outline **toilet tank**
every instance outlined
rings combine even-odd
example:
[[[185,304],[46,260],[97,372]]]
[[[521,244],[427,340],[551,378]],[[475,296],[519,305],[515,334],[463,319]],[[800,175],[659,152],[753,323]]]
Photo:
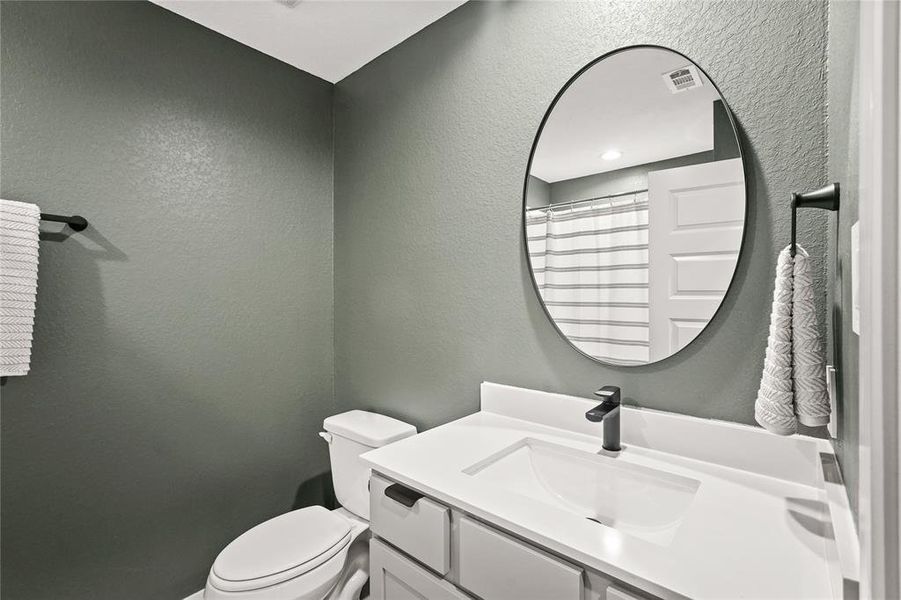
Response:
[[[416,434],[417,430],[414,426],[384,415],[360,410],[353,410],[326,418],[323,424],[326,433],[321,435],[329,444],[329,448],[333,485],[337,499],[342,506],[359,517],[369,521],[369,493],[368,488],[370,469],[359,459],[360,455],[370,450]]]

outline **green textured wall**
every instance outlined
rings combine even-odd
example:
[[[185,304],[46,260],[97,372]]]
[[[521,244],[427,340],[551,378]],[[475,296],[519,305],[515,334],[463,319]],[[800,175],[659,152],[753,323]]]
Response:
[[[701,416],[750,423],[764,355],[776,255],[789,241],[789,192],[819,185],[825,176],[825,94],[826,4],[822,2],[688,2],[627,2],[470,2],[337,84],[335,204],[336,398],[340,406],[369,407],[430,427],[478,409],[478,382],[485,380],[587,396],[603,384],[621,385],[628,403]],[[529,279],[521,234],[521,197],[527,159],[538,124],[557,91],[583,64],[617,47],[641,43],[663,44],[688,55],[710,74],[733,109],[744,138],[750,193],[747,233],[733,288],[713,322],[688,349],[656,365],[630,369],[603,367],[581,356],[559,337],[543,313]],[[824,256],[825,215],[810,214],[802,218],[799,238],[813,256]],[[824,288],[822,261],[817,274]]]
[[[328,470],[326,447],[316,435],[323,417],[333,412],[332,197],[332,86],[146,2],[8,2],[0,4],[2,147],[0,196],[39,204],[47,212],[84,214],[92,228],[64,239],[49,233],[42,242],[32,369],[28,377],[10,377],[2,387],[2,516],[2,597],[6,600],[179,599],[201,587],[215,554],[234,537],[264,519],[318,498],[316,475]]]
[[[583,395],[604,384],[622,385],[627,403],[749,423],[763,358],[776,252],[788,242],[788,193],[821,184],[826,172],[826,4],[819,2],[710,3],[550,2],[470,2],[333,87],[145,2],[4,2],[0,6],[1,125],[0,196],[39,203],[47,211],[84,214],[94,226],[72,237],[44,236],[32,375],[4,383],[0,408],[2,451],[2,597],[12,599],[179,598],[200,587],[213,557],[231,538],[270,516],[322,499],[327,450],[316,435],[323,417],[343,408],[373,408],[428,428],[478,409],[478,382],[488,380]],[[627,370],[598,366],[572,350],[547,321],[530,282],[521,237],[521,193],[528,155],[539,120],[559,88],[586,62],[617,47],[637,43],[663,44],[692,56],[716,81],[740,122],[748,169],[750,210],[745,245],[732,292],[714,322],[689,349],[657,365]],[[799,239],[815,257],[825,255],[825,215],[804,217]]]

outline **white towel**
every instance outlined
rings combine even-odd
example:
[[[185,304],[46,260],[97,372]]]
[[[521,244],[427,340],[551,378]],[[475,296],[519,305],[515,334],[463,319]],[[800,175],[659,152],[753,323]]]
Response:
[[[822,337],[818,328],[809,255],[804,249],[798,246],[793,260],[788,246],[779,253],[766,357],[755,409],[755,417],[758,423],[771,432],[782,435],[796,433],[798,421],[807,426],[821,426],[829,422],[831,412],[825,382],[825,363]]]
[[[0,199],[0,376],[25,375],[29,372],[37,285],[40,209],[32,204]]]

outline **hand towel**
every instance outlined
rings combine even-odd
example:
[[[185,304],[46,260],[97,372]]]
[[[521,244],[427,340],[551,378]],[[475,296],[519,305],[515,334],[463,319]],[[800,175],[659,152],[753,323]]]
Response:
[[[755,407],[755,417],[758,423],[769,431],[781,435],[789,435],[796,432],[798,422],[810,426],[824,425],[828,423],[831,411],[825,384],[825,363],[822,339],[818,326],[814,300],[814,289],[809,257],[806,251],[798,245],[795,258],[791,258],[790,247],[784,248],[778,257],[776,277],[767,348],[762,376]]]
[[[37,283],[40,209],[32,204],[0,199],[0,376],[18,376],[28,374],[30,363]]]
[[[796,252],[793,273],[792,335],[793,372],[795,412],[801,424],[808,426],[821,426],[830,422],[831,408],[826,386],[826,370],[824,348],[824,339],[819,329],[815,304],[815,291],[809,254],[798,245]]]

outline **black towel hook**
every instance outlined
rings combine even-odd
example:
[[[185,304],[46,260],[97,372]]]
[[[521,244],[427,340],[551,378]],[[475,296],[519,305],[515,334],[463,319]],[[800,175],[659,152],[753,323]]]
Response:
[[[802,193],[792,193],[791,200],[791,238],[790,253],[793,258],[796,253],[796,212],[798,208],[818,208],[833,211],[838,211],[840,206],[840,185],[836,182],[810,192]]]

